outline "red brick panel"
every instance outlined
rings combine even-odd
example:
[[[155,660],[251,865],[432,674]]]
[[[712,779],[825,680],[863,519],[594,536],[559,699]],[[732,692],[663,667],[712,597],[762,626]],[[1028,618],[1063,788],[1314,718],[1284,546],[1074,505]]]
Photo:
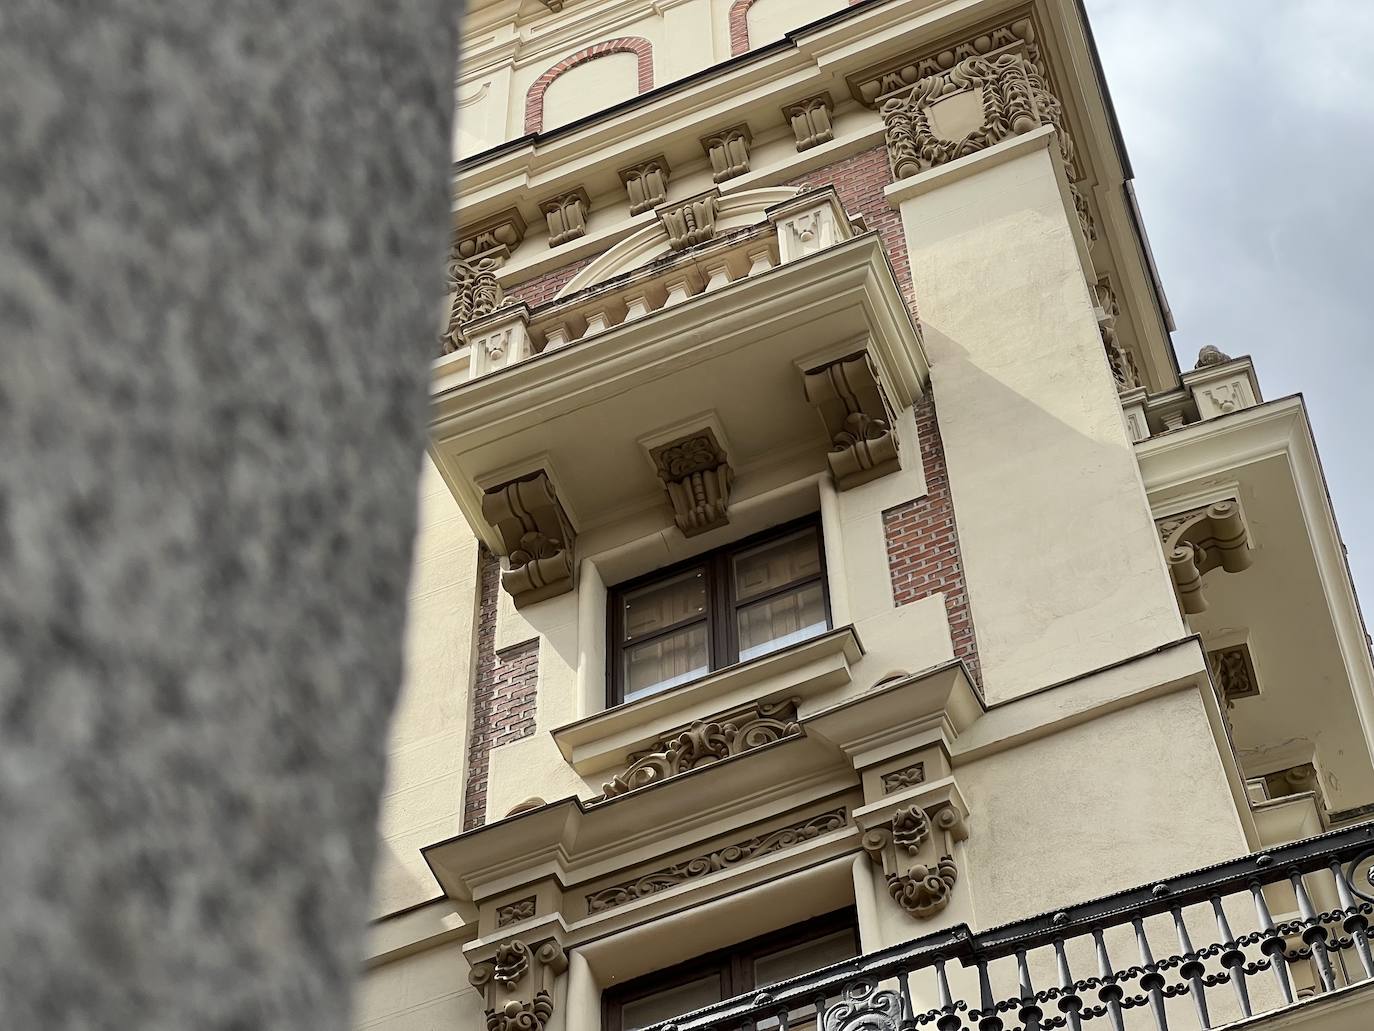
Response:
[[[523,302],[532,308],[550,300],[579,272],[597,256],[593,255],[560,267],[506,289],[507,302]]]
[[[525,109],[524,130],[527,134],[543,131],[544,96],[549,86],[559,75],[580,64],[612,53],[631,52],[636,54],[638,62],[638,92],[642,93],[653,88],[654,83],[652,53],[652,43],[641,37],[620,37],[592,45],[561,60],[539,76],[531,86],[527,94]]]
[[[962,565],[957,528],[933,396],[927,395],[914,406],[927,492],[925,496],[897,506],[882,513],[894,601],[900,606],[924,599],[935,593],[943,593],[956,658],[964,659],[976,684],[981,682],[976,640]]]
[[[479,603],[476,648],[476,671],[464,801],[463,830],[469,830],[485,823],[490,751],[496,747],[534,734],[539,643],[536,639],[497,653],[495,643],[500,561],[488,550],[482,546],[479,550]]]

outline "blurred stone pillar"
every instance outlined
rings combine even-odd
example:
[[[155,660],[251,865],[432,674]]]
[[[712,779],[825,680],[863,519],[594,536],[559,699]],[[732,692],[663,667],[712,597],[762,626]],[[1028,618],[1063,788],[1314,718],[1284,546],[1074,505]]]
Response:
[[[459,5],[438,0],[343,0],[337,3],[9,0],[0,11],[0,575],[0,1027],[19,1029],[334,1029],[346,1026],[370,879],[386,726],[401,673],[401,635],[425,412],[427,362],[435,345],[449,217],[450,126]]]

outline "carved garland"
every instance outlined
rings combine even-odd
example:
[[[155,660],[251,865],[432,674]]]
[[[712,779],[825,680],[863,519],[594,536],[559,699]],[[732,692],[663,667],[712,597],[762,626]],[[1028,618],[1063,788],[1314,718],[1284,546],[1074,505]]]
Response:
[[[743,863],[754,858],[789,848],[844,826],[846,822],[847,810],[841,807],[797,823],[659,870],[625,882],[607,887],[586,896],[589,913],[601,912]]]
[[[625,771],[603,786],[603,793],[597,801],[604,801],[681,774],[763,746],[801,732],[796,717],[796,698],[775,703],[758,705],[708,721],[696,721],[684,730],[663,738],[649,751],[632,756],[632,763]]]

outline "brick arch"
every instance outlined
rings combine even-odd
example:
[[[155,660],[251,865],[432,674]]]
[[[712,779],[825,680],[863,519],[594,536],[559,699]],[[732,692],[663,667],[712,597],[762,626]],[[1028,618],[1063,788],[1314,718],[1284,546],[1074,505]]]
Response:
[[[734,0],[729,10],[728,21],[731,55],[736,56],[747,52],[750,48],[747,19],[748,10],[757,0]],[[865,0],[847,0],[848,6],[855,6]]]
[[[524,129],[527,134],[541,131],[543,127],[544,96],[551,83],[561,74],[576,66],[591,60],[614,53],[631,52],[637,56],[638,68],[638,92],[642,93],[653,88],[652,43],[641,37],[619,37],[592,45],[564,58],[540,75],[531,86],[527,94],[525,108]]]

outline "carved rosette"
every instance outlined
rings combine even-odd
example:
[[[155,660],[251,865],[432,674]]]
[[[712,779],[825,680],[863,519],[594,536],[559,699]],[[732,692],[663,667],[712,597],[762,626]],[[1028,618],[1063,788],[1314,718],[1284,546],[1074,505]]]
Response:
[[[1249,568],[1253,560],[1250,554],[1248,533],[1236,499],[1228,499],[1213,504],[1156,520],[1165,556],[1179,601],[1186,615],[1206,611],[1208,604],[1203,589],[1202,576],[1218,566],[1231,574]]]
[[[708,428],[652,448],[649,453],[673,508],[675,522],[684,535],[690,537],[728,524],[728,508],[734,473],[712,429]]]
[[[467,322],[495,311],[503,302],[503,293],[495,275],[501,264],[499,259],[491,256],[463,257],[456,242],[450,252],[447,267],[447,286],[450,296],[448,322],[440,341],[444,353],[452,353],[465,343],[460,327]]]
[[[696,721],[686,728],[663,737],[648,751],[634,755],[628,768],[603,786],[599,801],[607,800],[701,767],[769,744],[800,732],[796,717],[796,698],[769,704],[761,703],[705,721]]]
[[[888,404],[866,353],[862,352],[805,373],[805,398],[818,408],[833,442],[827,460],[838,489],[847,490],[898,469],[900,464],[897,438]]]
[[[567,969],[568,961],[565,951],[557,941],[549,940],[533,948],[516,938],[498,945],[493,958],[472,965],[469,981],[483,993],[487,1031],[542,1031],[554,1012],[553,991],[555,979]]]
[[[959,810],[948,804],[929,812],[917,803],[895,809],[890,822],[870,829],[862,838],[862,846],[883,870],[891,897],[904,910],[916,918],[927,918],[941,911],[948,905],[957,880],[958,870],[952,855],[953,843],[967,838],[967,831]]]
[[[508,564],[501,574],[501,584],[518,604],[542,600],[570,590],[573,586],[575,535],[546,472],[542,471],[489,489],[482,498],[482,512],[501,537]]]

